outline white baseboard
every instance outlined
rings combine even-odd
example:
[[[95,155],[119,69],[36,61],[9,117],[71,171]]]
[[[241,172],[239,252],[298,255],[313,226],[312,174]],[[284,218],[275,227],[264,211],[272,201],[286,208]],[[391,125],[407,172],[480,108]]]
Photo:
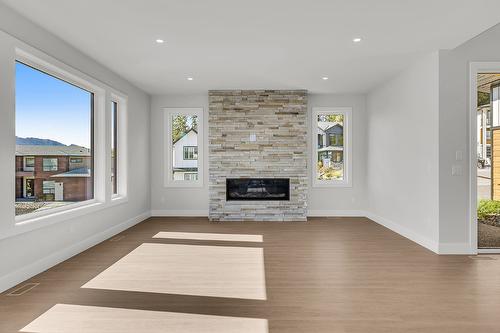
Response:
[[[151,216],[162,217],[208,217],[208,210],[151,210]],[[365,216],[365,212],[361,210],[309,210],[307,214],[308,217],[337,217],[346,216],[363,217]]]
[[[470,255],[474,254],[475,251],[471,250],[470,245],[469,243],[440,243],[439,246],[439,254],[445,254],[466,255]]]
[[[439,243],[421,235],[414,232],[404,227],[399,224],[377,215],[370,212],[365,212],[365,216],[371,220],[385,227],[418,244],[438,254],[440,253]]]
[[[114,226],[83,240],[78,243],[66,248],[60,250],[48,256],[8,274],[0,277],[0,293],[46,270],[99,243],[143,221],[151,216],[150,212],[148,211],[126,221]]]
[[[308,210],[307,217],[365,217],[389,229],[437,254],[472,254],[468,243],[448,243],[441,244],[404,227],[397,223],[367,211],[361,210]],[[164,217],[208,217],[208,210],[151,210],[151,216]]]
[[[479,248],[477,251],[478,254],[500,254],[500,248]]]
[[[69,247],[63,249],[13,272],[0,277],[0,293],[38,274],[79,253],[143,221],[151,216],[177,216],[181,217],[192,216],[208,217],[208,211],[204,210],[151,210],[143,213],[137,216],[103,231]],[[446,243],[440,244],[414,232],[398,224],[387,219],[372,213],[360,210],[310,210],[307,215],[311,217],[338,216],[353,216],[366,217],[375,222],[432,251],[439,254],[473,254],[468,243]]]
[[[307,216],[310,217],[365,217],[366,213],[365,211],[359,210],[308,210]]]
[[[208,217],[208,210],[152,210],[151,212],[151,216],[156,217]]]

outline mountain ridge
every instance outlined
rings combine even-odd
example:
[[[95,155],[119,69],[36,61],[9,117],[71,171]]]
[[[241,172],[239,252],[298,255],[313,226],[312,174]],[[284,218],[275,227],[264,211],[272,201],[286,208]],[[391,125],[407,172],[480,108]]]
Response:
[[[56,146],[67,146],[57,141],[49,139],[45,139],[30,137],[25,138],[19,137],[16,136],[16,145],[35,145]]]

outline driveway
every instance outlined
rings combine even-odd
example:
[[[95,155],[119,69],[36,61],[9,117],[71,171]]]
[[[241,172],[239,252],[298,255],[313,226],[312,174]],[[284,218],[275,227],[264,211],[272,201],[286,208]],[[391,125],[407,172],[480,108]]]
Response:
[[[491,199],[491,167],[487,167],[483,169],[477,169],[477,192],[478,200],[483,199]]]

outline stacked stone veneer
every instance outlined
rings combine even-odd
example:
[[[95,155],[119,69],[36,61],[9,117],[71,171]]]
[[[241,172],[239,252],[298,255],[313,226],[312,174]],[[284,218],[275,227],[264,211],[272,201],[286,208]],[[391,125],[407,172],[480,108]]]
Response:
[[[209,91],[209,218],[213,221],[235,220],[264,221],[306,221],[308,183],[307,170],[307,130],[306,126],[307,108],[307,90],[225,90],[223,91]],[[226,178],[290,178],[290,201],[226,201]],[[255,134],[257,141],[250,142],[250,134]]]

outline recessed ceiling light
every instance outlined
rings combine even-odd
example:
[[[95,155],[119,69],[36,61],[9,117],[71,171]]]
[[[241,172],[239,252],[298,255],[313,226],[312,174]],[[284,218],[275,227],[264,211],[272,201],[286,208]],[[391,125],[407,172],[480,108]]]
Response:
[[[321,78],[323,79],[321,80],[328,80],[329,78],[325,76]]]
[[[192,77],[187,77],[187,80],[190,81],[194,80],[194,78]]]
[[[162,39],[156,39],[156,43],[161,44],[165,43],[164,42],[164,40]]]
[[[362,39],[358,37],[354,38],[353,41],[354,43],[358,43],[361,42]]]

